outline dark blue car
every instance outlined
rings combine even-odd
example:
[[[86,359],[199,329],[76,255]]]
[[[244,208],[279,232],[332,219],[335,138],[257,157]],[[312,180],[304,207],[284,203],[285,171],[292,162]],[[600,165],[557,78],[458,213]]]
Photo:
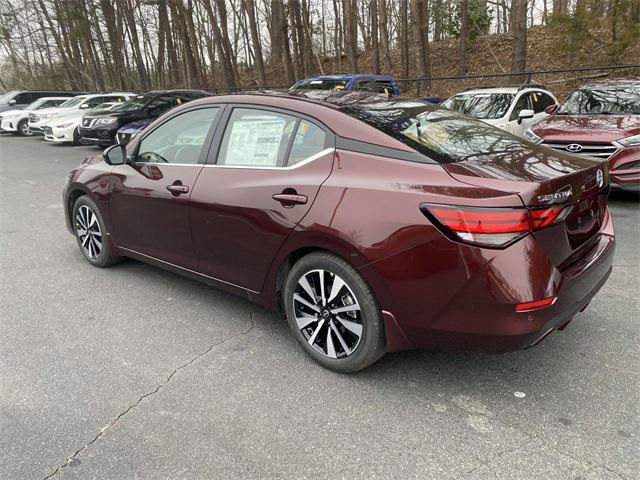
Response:
[[[365,91],[379,93],[385,93],[396,96],[400,94],[400,89],[392,76],[386,75],[356,74],[346,74],[342,75],[331,75],[312,77],[298,81],[289,90],[333,90],[356,91]]]

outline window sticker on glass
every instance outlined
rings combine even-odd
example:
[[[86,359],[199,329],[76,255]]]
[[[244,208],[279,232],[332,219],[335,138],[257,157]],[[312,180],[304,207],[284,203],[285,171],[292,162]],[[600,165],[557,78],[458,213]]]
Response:
[[[271,116],[245,116],[241,119],[237,120],[232,124],[228,144],[228,149],[224,163],[228,165],[240,165],[273,166],[277,164],[281,141],[284,133],[285,119]]]

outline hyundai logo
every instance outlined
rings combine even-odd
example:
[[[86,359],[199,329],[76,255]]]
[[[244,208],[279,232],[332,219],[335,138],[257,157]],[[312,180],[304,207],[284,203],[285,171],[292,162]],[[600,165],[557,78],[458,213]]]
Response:
[[[570,144],[566,146],[566,150],[573,153],[577,153],[583,150],[583,146],[579,144]]]
[[[596,181],[598,188],[601,188],[603,186],[604,182],[604,175],[602,171],[602,170],[599,169],[596,174]]]

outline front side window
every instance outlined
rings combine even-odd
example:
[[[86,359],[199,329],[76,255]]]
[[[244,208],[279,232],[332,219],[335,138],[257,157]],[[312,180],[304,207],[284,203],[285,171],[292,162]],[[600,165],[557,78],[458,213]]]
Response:
[[[543,113],[546,107],[547,107],[556,103],[551,96],[545,93],[537,91],[531,92],[531,102],[533,107],[534,113]]]
[[[219,165],[255,167],[285,167],[286,155],[292,133],[298,121],[296,117],[284,114],[263,110],[243,108],[235,108],[231,115],[222,140],[218,161]]]
[[[518,116],[521,110],[531,109],[530,102],[530,95],[527,93],[525,93],[520,96],[511,113],[510,118],[511,121],[518,119]]]
[[[27,104],[31,103],[35,98],[34,99],[34,94],[26,92],[27,93],[22,93],[18,95],[13,98],[18,105]]]
[[[189,111],[172,118],[154,130],[141,141],[136,158],[136,162],[167,164],[195,164],[199,163],[203,145],[219,111],[219,107],[211,107]]]
[[[478,93],[476,94],[462,94],[456,95],[446,100],[442,105],[447,108],[480,119],[498,119],[503,117],[507,112],[514,98],[514,94],[492,93]]]

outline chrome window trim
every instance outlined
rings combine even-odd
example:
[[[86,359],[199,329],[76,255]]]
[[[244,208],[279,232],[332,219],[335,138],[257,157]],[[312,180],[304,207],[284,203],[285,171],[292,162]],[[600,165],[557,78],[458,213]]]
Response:
[[[330,153],[335,152],[336,148],[334,147],[329,147],[317,153],[294,165],[290,166],[284,166],[280,167],[274,166],[261,166],[239,165],[210,164],[205,164],[204,167],[228,168],[233,169],[267,170],[290,170],[298,168],[311,162],[321,157]]]

